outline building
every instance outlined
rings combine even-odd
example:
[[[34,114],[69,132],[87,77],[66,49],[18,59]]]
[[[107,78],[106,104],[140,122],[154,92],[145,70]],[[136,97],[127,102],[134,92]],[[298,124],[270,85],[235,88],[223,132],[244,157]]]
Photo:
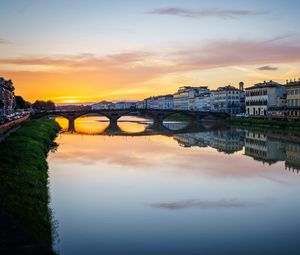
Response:
[[[230,85],[226,86],[220,87],[217,90],[211,91],[210,97],[211,101],[211,111],[220,112],[225,112],[229,114],[238,114],[242,112],[242,105],[243,99],[245,95],[244,91],[236,88]]]
[[[11,80],[5,80],[4,78],[0,77],[0,112],[2,116],[4,116],[12,114],[15,112],[15,100],[14,91],[15,89]]]
[[[174,95],[173,102],[174,100],[174,109],[177,110],[196,110],[196,98],[203,93],[205,93],[209,92],[209,90],[207,86],[193,87],[189,86],[185,86],[180,88],[179,89]]]
[[[96,103],[91,105],[91,109],[94,110],[103,110],[112,109],[114,108],[114,104],[111,102],[106,101],[102,101],[98,103]]]
[[[158,97],[151,97],[144,99],[144,105],[146,109],[158,109]]]
[[[158,96],[157,99],[158,109],[167,110],[172,110],[174,106],[173,101],[173,95],[164,95],[162,96]]]
[[[136,102],[138,101],[119,101],[115,103],[114,104],[114,108],[112,109],[119,109],[117,110],[128,109],[136,109]]]
[[[286,111],[288,116],[300,117],[300,79],[297,80],[299,81],[287,81],[287,83],[285,87],[286,88],[287,100],[287,106]]]
[[[199,95],[195,98],[195,110],[198,111],[211,111],[211,94],[210,92],[206,92]]]
[[[140,101],[136,102],[136,109],[145,109],[145,101],[143,100],[144,101]]]
[[[250,115],[260,115],[264,116],[273,112],[279,112],[284,110],[286,102],[286,88],[282,85],[273,81],[265,82],[256,84],[252,87],[246,88],[246,113]]]

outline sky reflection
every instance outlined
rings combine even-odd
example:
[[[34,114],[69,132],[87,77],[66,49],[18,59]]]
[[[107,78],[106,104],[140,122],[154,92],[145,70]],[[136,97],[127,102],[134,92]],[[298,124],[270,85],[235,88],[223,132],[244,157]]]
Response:
[[[56,140],[60,145],[57,151],[49,155],[51,207],[59,224],[58,233],[60,241],[55,247],[63,254],[198,254],[202,252],[206,254],[275,254],[297,254],[300,250],[296,244],[300,231],[300,226],[296,220],[300,212],[298,201],[300,175],[295,172],[285,170],[285,162],[280,159],[270,165],[266,162],[244,155],[249,144],[240,143],[254,135],[225,129],[213,131],[209,130],[191,134],[179,134],[172,136],[155,135],[151,136],[106,136],[62,133]],[[208,137],[211,142],[210,146],[204,146],[208,142],[202,137]],[[220,140],[229,143],[230,147],[224,147]]]

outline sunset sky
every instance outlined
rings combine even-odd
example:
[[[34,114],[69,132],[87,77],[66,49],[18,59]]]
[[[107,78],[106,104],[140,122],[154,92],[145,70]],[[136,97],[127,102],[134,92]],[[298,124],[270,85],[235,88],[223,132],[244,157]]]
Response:
[[[107,1],[91,0],[0,0],[0,75],[7,79],[12,79],[15,85],[17,94],[32,102],[37,99],[52,100],[58,103],[85,102],[94,102],[102,100],[141,99],[151,95],[174,93],[180,85],[206,85],[212,88],[230,84],[237,86],[240,81],[245,81],[246,87],[265,80],[271,79],[284,83],[286,79],[300,78],[300,15],[300,1],[290,0],[258,0],[246,1],[212,0],[208,1],[190,0],[181,1],[177,0],[167,1],[113,0]]]

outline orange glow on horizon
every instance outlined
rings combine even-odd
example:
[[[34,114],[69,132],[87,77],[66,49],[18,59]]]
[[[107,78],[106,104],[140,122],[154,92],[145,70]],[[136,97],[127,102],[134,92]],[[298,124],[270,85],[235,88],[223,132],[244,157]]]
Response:
[[[175,93],[180,86],[190,85],[191,86],[201,86],[206,85],[211,89],[230,84],[237,87],[240,81],[244,81],[246,87],[250,86],[258,82],[271,79],[284,84],[286,79],[297,76],[296,70],[288,74],[284,73],[274,74],[275,73],[261,74],[253,70],[254,67],[244,68],[245,69],[231,68],[215,69],[181,73],[167,73],[163,74],[157,73],[149,73],[141,71],[136,73],[119,72],[121,70],[106,70],[101,73],[95,71],[61,72],[54,73],[37,71],[38,72],[12,71],[0,72],[0,76],[12,80],[16,89],[15,94],[20,95],[26,100],[33,103],[36,100],[50,100],[58,104],[64,103],[69,104],[98,102],[104,100],[110,101],[117,100],[142,100],[147,97],[152,96]]]

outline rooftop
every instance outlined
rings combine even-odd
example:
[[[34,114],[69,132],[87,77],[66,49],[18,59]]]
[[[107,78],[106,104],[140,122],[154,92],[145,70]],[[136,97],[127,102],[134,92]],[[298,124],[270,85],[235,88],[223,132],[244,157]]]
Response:
[[[226,85],[228,86],[223,86],[218,88],[216,91],[220,91],[235,90],[239,90],[239,89],[231,85]]]
[[[275,87],[282,86],[282,85],[274,81],[270,80],[269,82],[264,81],[263,83],[259,83],[245,89],[247,90],[260,88],[269,87]]]
[[[287,87],[300,86],[300,77],[297,82],[294,78],[294,81],[290,80],[289,82],[287,79],[286,86]]]

